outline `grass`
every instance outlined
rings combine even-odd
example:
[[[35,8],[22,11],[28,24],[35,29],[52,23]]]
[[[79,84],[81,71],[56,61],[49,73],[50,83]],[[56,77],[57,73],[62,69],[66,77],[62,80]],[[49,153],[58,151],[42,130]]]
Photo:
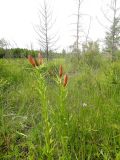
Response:
[[[0,62],[0,160],[7,160],[13,159],[24,160],[40,160],[93,160],[120,160],[120,61],[110,62],[102,57],[100,60],[98,65],[98,59],[92,62],[81,57],[79,64],[69,58],[52,61],[36,69],[29,64],[27,60],[19,59],[1,59]],[[58,75],[59,71],[59,66],[62,62],[64,73],[68,73],[69,81],[68,86],[64,87],[60,84],[60,79]]]

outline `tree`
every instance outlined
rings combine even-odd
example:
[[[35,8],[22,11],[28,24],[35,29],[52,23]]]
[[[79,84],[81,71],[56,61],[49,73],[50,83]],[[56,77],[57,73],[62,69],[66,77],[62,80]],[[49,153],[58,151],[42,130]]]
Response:
[[[77,18],[77,28],[76,32],[77,30],[76,37],[76,48],[78,53],[79,45],[79,35],[80,25],[79,27],[80,23],[79,25],[80,21],[80,10],[81,4],[81,0],[78,0],[78,5]]]
[[[110,9],[112,12],[112,17],[113,15],[112,19],[108,18],[105,14],[106,19],[111,23],[110,28],[106,33],[105,42],[105,51],[109,53],[111,53],[112,59],[112,60],[114,59],[114,55],[117,50],[119,49],[120,45],[120,15],[118,14],[119,8],[117,6],[117,0],[111,0],[111,4]]]
[[[77,8],[77,12],[76,17],[77,15],[76,29],[76,41],[74,43],[74,51],[77,53],[78,57],[78,61],[79,59],[79,51],[80,53],[79,44],[80,30],[80,20],[81,12],[80,14],[81,5],[84,0],[76,0],[78,1]]]
[[[62,49],[62,54],[65,55],[66,54],[66,50],[64,49]]]
[[[82,47],[83,53],[93,53],[98,54],[99,52],[99,45],[98,41],[88,41],[86,45],[86,43],[83,43]]]
[[[78,59],[79,62],[79,60],[82,47],[82,42],[79,41],[84,41],[84,37],[85,39],[85,41],[86,45],[89,38],[89,35],[91,23],[91,16],[87,14],[81,13],[81,9],[82,3],[85,1],[83,0],[75,0],[77,1],[76,5],[77,4],[76,14],[74,14],[76,17],[76,22],[72,24],[75,24],[75,32],[76,32],[74,36],[75,37],[75,41],[74,41],[73,45],[70,46],[70,48],[71,52],[75,53]],[[81,26],[82,17],[83,17],[85,16],[89,17],[90,21],[89,19],[88,29],[89,30],[85,31],[85,27],[84,29],[82,25]]]
[[[83,49],[82,47],[83,51],[84,54],[83,55],[84,62],[86,63],[94,69],[97,69],[101,66],[102,62],[102,58],[100,53],[99,55],[100,52],[99,43],[98,39],[97,41],[88,41],[86,45],[86,43],[83,44]]]
[[[3,37],[1,40],[0,38],[0,48],[7,48],[8,43],[7,42]]]
[[[40,45],[40,49],[44,51],[45,51],[47,58],[47,62],[49,58],[49,51],[56,49],[54,48],[57,41],[58,40],[57,35],[57,34],[52,32],[53,27],[55,23],[55,20],[53,23],[52,17],[52,13],[51,9],[52,10],[47,1],[48,0],[44,0],[43,2],[43,6],[42,4],[39,10],[39,20],[40,22],[37,26],[36,24],[35,31],[37,33],[39,45]]]
[[[80,52],[79,45],[77,49],[77,42],[75,41],[72,46],[71,44],[69,47],[71,51],[71,53],[73,53],[77,54],[79,60],[79,55],[78,55]]]

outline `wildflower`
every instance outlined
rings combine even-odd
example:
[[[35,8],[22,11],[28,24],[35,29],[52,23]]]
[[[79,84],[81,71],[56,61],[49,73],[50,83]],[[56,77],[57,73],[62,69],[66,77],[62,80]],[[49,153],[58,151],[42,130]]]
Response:
[[[61,78],[63,74],[63,70],[62,65],[60,65],[59,72],[59,74],[60,78]]]
[[[41,65],[43,64],[43,58],[41,54],[39,52],[38,57],[38,64]]]
[[[87,107],[87,104],[85,103],[82,104],[83,107]]]
[[[64,75],[64,79],[63,86],[65,87],[66,86],[68,82],[68,78],[67,74]]]
[[[34,68],[36,66],[36,62],[34,58],[30,55],[28,57],[29,62],[33,65]]]

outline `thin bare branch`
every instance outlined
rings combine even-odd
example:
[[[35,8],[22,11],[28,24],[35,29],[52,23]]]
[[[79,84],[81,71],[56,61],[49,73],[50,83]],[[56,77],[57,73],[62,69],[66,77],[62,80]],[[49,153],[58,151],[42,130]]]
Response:
[[[111,23],[112,23],[112,20],[109,19],[101,7],[101,11],[106,19]]]
[[[109,28],[106,26],[102,24],[102,21],[101,23],[99,19],[96,15],[96,19],[101,26],[105,29],[109,31]]]

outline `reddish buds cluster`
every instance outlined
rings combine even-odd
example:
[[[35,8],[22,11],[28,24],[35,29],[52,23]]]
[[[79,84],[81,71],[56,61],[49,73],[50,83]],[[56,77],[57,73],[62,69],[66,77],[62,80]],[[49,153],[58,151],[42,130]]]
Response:
[[[66,86],[68,82],[68,77],[66,73],[64,76],[63,84],[64,88]],[[61,64],[59,70],[59,77],[62,78],[63,73],[63,69]]]
[[[30,54],[28,57],[29,62],[33,65],[31,66],[35,67],[43,64],[43,59],[41,54],[39,52],[38,57],[38,59],[33,58]]]

